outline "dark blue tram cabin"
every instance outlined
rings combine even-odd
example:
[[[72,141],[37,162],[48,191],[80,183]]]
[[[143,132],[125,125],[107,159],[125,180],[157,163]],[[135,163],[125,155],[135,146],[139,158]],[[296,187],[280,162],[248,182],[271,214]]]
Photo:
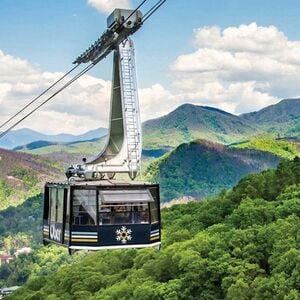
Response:
[[[90,250],[94,250],[120,248],[133,248],[156,247],[160,247],[160,211],[159,186],[156,184],[151,184],[132,182],[130,183],[104,180],[100,181],[65,183],[47,183],[45,186],[44,205],[43,224],[43,240],[44,244],[53,243],[60,244],[68,247],[70,251],[83,249]]]

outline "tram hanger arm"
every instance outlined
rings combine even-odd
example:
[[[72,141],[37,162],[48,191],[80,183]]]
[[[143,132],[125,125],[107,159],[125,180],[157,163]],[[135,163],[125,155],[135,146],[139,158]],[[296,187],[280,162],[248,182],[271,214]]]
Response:
[[[108,18],[109,22],[108,25],[108,29],[103,33],[99,39],[84,52],[79,56],[76,59],[73,63],[78,64],[92,62],[94,65],[99,62],[115,49],[131,35],[141,28],[144,22],[148,20],[167,0],[160,0],[148,10],[144,16],[142,14],[139,9],[147,0],[143,0],[140,4],[136,9],[132,10],[127,10],[128,13],[126,17],[117,15],[121,9],[115,9],[112,14]]]
[[[84,52],[79,56],[76,59],[73,63],[78,64],[92,62],[94,65],[99,62],[112,52],[115,49],[124,41],[131,35],[135,33],[143,24],[142,19],[142,14],[138,11],[136,11],[137,16],[137,20],[132,25],[132,21],[126,19],[121,23],[117,22],[111,27],[107,29],[97,41],[93,44]]]

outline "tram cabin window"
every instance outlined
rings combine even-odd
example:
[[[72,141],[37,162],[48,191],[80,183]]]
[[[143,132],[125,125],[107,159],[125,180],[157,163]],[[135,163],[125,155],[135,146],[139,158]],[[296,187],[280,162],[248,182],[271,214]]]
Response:
[[[73,192],[73,224],[80,225],[95,225],[97,224],[96,217],[97,219],[96,198],[97,193],[96,190],[80,189],[74,189]]]
[[[105,225],[138,224],[148,224],[150,220],[149,215],[149,203],[153,202],[152,196],[148,190],[109,190],[105,191],[100,191],[99,204],[99,225]]]
[[[53,222],[58,223],[62,223],[63,221],[63,209],[64,193],[64,189],[58,188],[51,188],[49,189],[50,209],[50,221]]]
[[[50,197],[49,192],[49,188],[47,187],[45,187],[44,198],[44,210],[43,219],[45,220],[49,220],[49,212],[50,214],[49,207],[49,203],[50,205],[49,200]]]
[[[56,222],[56,212],[57,208],[56,203],[56,195],[57,189],[55,188],[51,188],[50,190],[49,188],[50,198],[50,221],[52,222]]]
[[[115,203],[113,204],[106,204],[100,205],[99,212],[99,225],[111,225],[132,224],[149,224],[149,203]]]
[[[154,223],[154,222],[158,222],[158,206],[157,201],[150,203],[151,218],[151,222]]]

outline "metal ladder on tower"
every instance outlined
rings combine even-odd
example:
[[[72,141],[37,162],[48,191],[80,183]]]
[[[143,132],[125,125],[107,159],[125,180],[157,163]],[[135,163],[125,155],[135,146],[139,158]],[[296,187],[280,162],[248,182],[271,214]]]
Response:
[[[138,170],[140,163],[139,161],[141,153],[140,144],[141,146],[141,133],[139,117],[139,108],[137,96],[137,92],[135,67],[134,50],[132,41],[130,39],[126,42],[130,43],[129,47],[124,47],[121,52],[122,83],[123,99],[124,103],[125,127],[127,138],[128,164],[129,170],[134,173],[138,172]]]

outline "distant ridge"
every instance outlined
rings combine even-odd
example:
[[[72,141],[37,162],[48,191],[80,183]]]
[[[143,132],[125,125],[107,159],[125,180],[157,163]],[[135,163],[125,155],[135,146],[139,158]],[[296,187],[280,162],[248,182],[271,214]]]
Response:
[[[202,107],[204,109],[211,111],[217,112],[225,115],[231,116],[235,116],[236,115],[227,112],[223,110],[217,108],[206,106],[199,106]]]
[[[45,142],[62,143],[66,143],[84,141],[104,137],[107,133],[107,128],[97,128],[99,129],[92,130],[80,135],[64,134],[64,133],[56,135],[48,135],[29,129],[21,129],[15,130],[11,132],[6,136],[0,139],[0,147],[7,149],[12,149],[20,146],[29,144],[35,142],[41,141]]]
[[[198,139],[205,139],[224,144],[229,144],[244,141],[250,139],[262,133],[269,133],[273,134],[278,138],[285,138],[283,137],[295,138],[300,137],[300,99],[286,99],[257,111],[238,116],[214,107],[185,104],[181,105],[166,115],[155,119],[149,120],[143,123],[143,150],[161,150],[173,148],[183,143],[186,143]],[[100,128],[77,136],[63,134],[54,136],[48,136],[25,129],[13,131],[7,140],[0,141],[0,145],[4,142],[6,148],[14,148],[20,146],[37,150],[40,141],[58,144],[83,143],[79,146],[84,146],[85,140],[89,144],[89,148],[94,139],[96,144],[98,139],[107,134],[107,129]],[[63,148],[68,150],[68,145]],[[38,143],[31,145],[32,142]],[[31,140],[28,142],[23,140]]]
[[[240,115],[242,116],[240,117],[253,124],[256,124],[262,127],[265,131],[270,132],[276,133],[287,136],[296,136],[300,137],[300,97],[295,99],[285,99],[276,104],[268,106],[258,111]]]
[[[257,131],[256,126],[245,120],[237,116],[216,108],[204,106],[198,106],[191,104],[183,104],[165,116],[155,119],[147,121],[143,124],[144,144],[145,149],[149,149],[154,146],[154,147],[161,148],[165,146],[175,146],[179,144],[200,138],[208,139],[216,142],[229,143],[240,139],[248,135]]]
[[[288,121],[291,121],[291,119],[300,117],[300,98],[296,98],[294,99],[285,99],[276,104],[268,106],[262,109],[257,111],[244,114],[241,115],[242,118],[251,122],[255,121],[261,124],[278,122],[280,123]]]
[[[81,143],[88,143],[99,142],[100,139],[98,138],[92,138],[94,139],[74,141],[66,143],[53,142],[45,141],[37,141],[24,145],[15,147],[13,150],[16,151],[29,151],[52,146],[57,146],[66,147],[74,145]]]
[[[216,142],[227,144],[244,140],[260,133],[270,133],[275,134],[279,137],[300,137],[300,97],[293,99],[285,99],[276,104],[268,106],[258,111],[240,115],[241,116],[234,115],[217,108],[206,106],[199,106],[191,104],[183,104],[168,114],[159,118],[147,121],[143,124],[144,134],[144,146],[146,149],[155,148],[162,148],[166,146],[174,146],[197,139],[202,138]]]
[[[19,151],[30,150],[38,149],[38,148],[50,146],[58,144],[59,143],[47,141],[37,141],[33,142],[23,146],[18,146],[12,149],[15,151]]]

